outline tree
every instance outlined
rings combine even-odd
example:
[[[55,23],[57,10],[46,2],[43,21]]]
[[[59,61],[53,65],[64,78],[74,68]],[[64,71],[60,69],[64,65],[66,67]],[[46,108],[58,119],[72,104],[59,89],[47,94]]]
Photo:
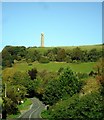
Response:
[[[22,46],[18,47],[19,50],[18,55],[19,56],[21,56],[21,58],[25,58],[27,53],[26,47]]]
[[[83,50],[82,53],[82,57],[81,61],[84,62],[88,62],[88,51],[87,50]]]
[[[104,98],[104,57],[100,58],[102,59],[98,59],[100,60],[97,62],[95,67],[94,68],[96,71],[97,72],[96,79],[98,82],[99,83],[101,84],[101,93]]]
[[[47,113],[50,117],[46,119],[52,120],[57,119],[55,120],[71,119],[75,119],[88,120],[93,119],[104,120],[104,106],[102,96],[100,96],[100,94],[96,92],[96,93],[87,94],[87,95],[81,97],[77,94],[73,96],[72,97],[62,101],[60,101],[53,106],[51,107],[50,108]]]
[[[22,46],[7,46],[3,49],[6,49],[13,58],[13,59],[20,60],[23,58],[25,58],[27,51],[26,52],[26,47]]]
[[[46,88],[45,87],[45,91],[43,95],[43,99],[42,97],[44,103],[47,104],[52,105],[58,101],[62,96],[62,91],[60,87],[60,81],[58,80],[51,80],[48,84]]]
[[[97,50],[94,48],[95,49],[91,49],[88,53],[88,60],[92,62],[94,62],[98,60],[98,55],[99,57],[98,53],[99,54]]]
[[[7,97],[3,97],[3,112],[4,110],[6,114],[17,114],[19,111],[16,103],[11,100],[11,99]]]
[[[58,76],[56,72],[50,72],[46,70],[41,70],[43,71],[39,71],[37,75],[37,77],[34,82],[34,87],[35,85],[34,90],[35,88],[35,94],[38,98],[42,100],[42,97],[49,82],[52,81],[52,80],[57,78]]]
[[[77,93],[81,90],[82,84],[81,80],[80,82],[79,80],[75,74],[74,74],[70,68],[64,68],[66,69],[62,70],[60,75],[59,78],[51,80],[52,81],[48,82],[47,87],[46,86],[45,91],[43,95],[43,100],[45,104],[49,104],[51,105],[55,104],[58,100],[67,95],[69,95],[69,97],[70,97],[76,93]]]
[[[26,56],[26,60],[30,59],[32,61],[30,62],[38,61],[39,61],[39,60],[41,56],[40,52],[36,50],[32,51],[28,51]]]
[[[65,69],[62,67],[60,67],[58,71],[59,76],[63,71]]]
[[[2,66],[5,67],[11,67],[12,65],[12,63],[14,63],[13,57],[11,55],[5,48],[2,50]]]
[[[98,75],[103,75],[104,69],[104,58],[100,58],[97,62],[95,66],[94,67],[95,72],[96,71]]]
[[[12,92],[14,92],[15,96],[16,94],[16,99],[18,104],[22,102],[21,101],[25,99],[26,97],[27,92],[26,88],[22,85],[13,85],[15,86],[11,86]],[[8,93],[10,93],[9,91]],[[8,95],[8,94],[7,93],[7,95]]]
[[[57,55],[56,60],[60,62],[65,61],[65,59],[66,55],[65,50],[60,48],[57,53]]]
[[[28,73],[31,79],[32,80],[36,79],[37,73],[38,72],[36,68],[29,70]]]
[[[77,47],[73,49],[71,56],[72,60],[81,60],[83,55],[82,50],[78,47]]]
[[[8,83],[6,83],[7,88],[6,86],[5,90],[6,88],[6,97],[11,99],[13,103],[14,102],[16,104],[22,103],[21,102],[21,100],[24,100],[27,92],[26,88],[22,85],[12,85]],[[4,89],[3,87],[3,91],[4,93]],[[3,95],[4,97],[4,94]]]
[[[57,54],[59,49],[61,49],[56,47],[52,49],[53,54]]]
[[[49,61],[48,57],[46,57],[42,56],[39,60],[40,63],[49,63]]]
[[[74,95],[74,94],[79,92],[81,89],[82,85],[82,81],[80,81],[74,72],[69,68],[65,68],[59,78],[61,84],[62,90],[63,88],[65,92],[66,91],[70,96]]]
[[[28,96],[31,97],[29,96],[33,97],[35,93],[35,89],[33,88],[35,88],[34,83],[33,79],[32,81],[28,73],[24,72],[16,72],[13,77],[12,83],[10,84],[17,85],[21,85],[25,87],[27,91]]]
[[[47,57],[48,57],[50,61],[55,61],[56,59],[56,58],[52,51],[49,53],[48,53]]]
[[[0,51],[0,67],[2,64],[2,53]]]
[[[69,56],[67,55],[65,59],[66,62],[68,63],[72,63],[72,61],[71,56]]]

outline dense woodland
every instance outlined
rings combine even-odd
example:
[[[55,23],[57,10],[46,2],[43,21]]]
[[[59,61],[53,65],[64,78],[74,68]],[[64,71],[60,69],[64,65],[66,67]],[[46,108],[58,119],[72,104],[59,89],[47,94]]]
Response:
[[[31,51],[27,48],[23,46],[19,47],[7,46],[1,51],[2,57],[2,61],[1,63],[3,67],[2,80],[3,78],[3,118],[11,114],[17,114],[20,112],[17,106],[21,104],[21,100],[25,100],[27,98],[36,97],[40,99],[44,104],[49,106],[46,110],[42,112],[42,116],[43,118],[47,118],[50,120],[62,120],[66,118],[80,119],[84,120],[95,119],[103,120],[104,118],[104,84],[104,77],[103,73],[104,69],[103,56],[103,49],[99,51],[95,48],[90,50],[83,50],[78,47],[75,48],[70,50],[70,49],[65,50],[64,48],[53,48],[48,50],[43,53],[37,50]],[[73,72],[69,67],[65,68],[61,67],[57,72],[50,72],[45,70],[41,71],[38,71],[35,67],[30,70],[23,72],[19,71],[15,71],[11,72],[9,70],[5,72],[5,68],[11,68],[15,62],[16,61],[20,61],[22,60],[26,61],[29,66],[32,62],[37,61],[44,64],[48,63],[52,61],[58,62],[77,63],[79,64],[83,62],[96,62],[95,70],[90,72],[89,75],[85,75],[87,74]],[[86,84],[87,79],[91,78],[90,77],[94,79],[99,87],[96,91],[91,91],[87,93],[84,89],[83,89]],[[7,89],[6,92],[6,98],[5,95],[5,88]]]

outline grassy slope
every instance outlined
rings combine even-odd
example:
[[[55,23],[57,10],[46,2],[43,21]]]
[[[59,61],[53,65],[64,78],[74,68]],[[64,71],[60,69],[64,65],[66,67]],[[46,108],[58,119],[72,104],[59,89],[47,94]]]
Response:
[[[21,112],[21,113],[28,109],[29,109],[29,108],[32,103],[33,102],[29,99],[26,99],[24,103],[20,105],[18,105],[18,107]]]
[[[34,62],[32,66],[28,66],[28,64],[24,62],[16,64],[15,64],[13,69],[21,70],[22,71],[30,69],[34,67],[35,67],[39,70],[41,70],[45,69],[51,71],[56,71],[61,67],[65,67],[70,66],[73,71],[80,72],[88,73],[89,72],[94,68],[92,67],[96,64],[94,63],[84,63],[78,64],[60,63],[55,63],[55,62],[53,63],[51,62],[47,64],[42,64]],[[65,50],[69,49],[73,49],[74,48],[79,47],[83,50],[88,50],[88,51],[94,48],[96,48],[98,50],[102,50],[102,45],[98,44],[96,45],[91,45],[75,46],[60,46],[60,48],[64,48]],[[32,51],[37,50],[41,52],[42,53],[46,52],[47,50],[55,48],[56,47],[44,47],[46,48],[37,47],[39,48],[31,47],[27,49],[29,50],[27,51]]]
[[[83,50],[88,50],[88,51],[94,48],[96,48],[98,50],[102,50],[102,45],[98,44],[100,45],[90,45],[76,46],[58,46],[58,48],[64,48],[65,50],[70,49],[72,49],[78,47],[82,49]],[[40,48],[42,47],[34,48],[36,47],[31,47],[27,50],[30,51],[38,50],[42,53],[43,53],[48,50],[51,49],[56,48],[54,47],[48,47]],[[57,46],[56,45],[56,47],[57,47]]]
[[[6,68],[5,71],[5,72],[9,70],[9,71],[13,72],[11,71],[26,71],[35,67],[36,69],[40,71],[46,69],[44,70],[53,71],[58,71],[60,67],[68,67],[69,66],[73,71],[77,72],[88,73],[92,70],[93,70],[93,68],[96,63],[92,62],[84,63],[77,64],[71,63],[60,62],[62,63],[58,62],[60,63],[55,62],[51,62],[46,64],[42,64],[37,62],[33,62],[31,66],[30,66],[25,62],[20,62],[22,63],[17,63],[13,65],[14,66],[10,68]]]
[[[45,69],[51,71],[56,71],[61,67],[65,67],[70,66],[73,71],[80,72],[88,73],[89,72],[94,68],[92,67],[96,64],[92,62],[91,64],[89,61],[89,63],[73,64],[69,63],[71,64],[67,63],[57,63],[53,62],[53,63],[51,62],[47,64],[43,64],[37,63],[36,62],[32,63],[32,66],[27,66],[29,65],[25,62],[23,62],[19,63],[21,62],[17,63],[11,68],[6,68],[6,72],[8,70],[12,71],[16,70],[15,71],[19,70],[20,71],[25,71],[34,67],[35,67],[39,70],[41,70]],[[96,48],[98,50],[102,50],[102,45],[98,44],[99,45],[94,45],[78,46],[60,46],[60,48],[71,49],[76,48],[74,47],[79,47],[83,50],[90,50],[94,48]],[[31,47],[27,49],[29,50],[27,51],[31,51],[38,50],[42,53],[43,53],[49,49],[52,49],[56,47],[47,47],[43,48],[37,47],[39,48]]]

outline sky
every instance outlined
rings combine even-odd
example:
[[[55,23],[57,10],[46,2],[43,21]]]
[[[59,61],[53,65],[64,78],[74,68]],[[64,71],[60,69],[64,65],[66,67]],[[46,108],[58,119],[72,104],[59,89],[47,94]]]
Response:
[[[72,46],[85,45],[98,44],[102,43],[102,3],[100,2],[3,2],[2,5],[2,48],[7,45],[22,46],[30,47],[33,46],[40,46],[41,34],[41,32],[44,32],[45,40],[45,45],[46,47],[55,46]]]

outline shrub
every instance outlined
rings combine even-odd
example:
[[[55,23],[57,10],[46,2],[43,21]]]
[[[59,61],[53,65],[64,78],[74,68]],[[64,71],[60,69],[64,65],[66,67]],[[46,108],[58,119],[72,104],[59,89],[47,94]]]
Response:
[[[37,73],[38,72],[36,68],[29,70],[28,73],[31,79],[32,80],[36,79]]]
[[[100,94],[96,92],[96,93],[87,94],[87,95],[81,97],[77,94],[70,98],[69,99],[58,102],[58,103],[49,109],[47,113],[50,115],[46,115],[50,117],[49,120],[57,120],[70,119],[74,119],[89,120],[93,119],[95,120],[99,119],[97,120],[104,120],[104,106],[102,96],[100,96]]]
[[[62,94],[62,89],[60,87],[60,81],[58,80],[54,80],[50,81],[45,89],[45,91],[43,95],[43,98],[42,98],[45,104],[53,105],[55,103],[61,98]]]
[[[64,96],[68,94],[70,97],[76,93],[78,93],[80,90],[82,86],[82,82],[80,81],[79,80],[75,74],[74,74],[70,68],[67,68],[63,70],[62,71],[59,78],[57,79],[59,80],[54,80],[50,81],[45,89],[45,91],[43,95],[43,100],[45,104],[48,104],[53,105],[55,103]]]
[[[32,63],[29,63],[28,66],[32,66]]]
[[[14,102],[9,98],[3,98],[3,110],[7,111],[6,112],[6,113],[11,114],[15,114],[19,112],[18,107],[17,109],[17,104]]]
[[[41,57],[39,60],[40,63],[49,63],[49,59],[46,57]]]
[[[77,60],[73,60],[72,63],[77,63],[78,61]]]
[[[87,75],[89,74],[85,73],[78,72],[77,75],[79,79],[87,78],[89,76]]]

